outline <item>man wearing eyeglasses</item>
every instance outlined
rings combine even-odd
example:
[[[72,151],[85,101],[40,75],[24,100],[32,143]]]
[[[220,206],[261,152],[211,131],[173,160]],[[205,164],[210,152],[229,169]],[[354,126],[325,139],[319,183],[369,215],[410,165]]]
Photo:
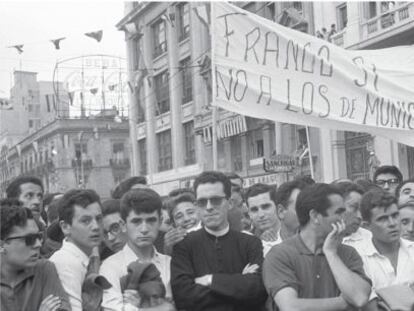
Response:
[[[110,199],[102,202],[103,228],[104,246],[101,251],[100,256],[102,261],[121,250],[126,244],[127,238],[124,222],[121,217],[120,204],[120,199]]]
[[[263,307],[266,295],[260,274],[263,257],[262,245],[259,239],[253,236],[230,229],[228,219],[229,199],[231,195],[231,182],[223,173],[213,171],[201,173],[194,182],[194,190],[196,194],[196,203],[199,209],[200,217],[204,226],[202,229],[190,233],[180,242],[175,245],[173,249],[171,265],[171,282],[174,300],[178,309],[195,311],[202,310],[207,311],[212,310],[217,311],[238,310],[236,311],[259,310]]]
[[[375,172],[373,178],[374,183],[389,193],[394,196],[396,195],[396,189],[401,182],[402,182],[403,178],[401,171],[395,166],[384,165],[378,168]]]
[[[46,260],[40,259],[40,254],[41,240],[43,236],[33,218],[32,212],[27,208],[11,204],[5,205],[1,205],[1,223],[0,246],[1,262],[0,289],[1,300],[0,309],[3,311],[26,311],[39,310],[43,311],[66,310],[71,310],[66,292],[65,292],[59,279],[55,266],[50,262]]]

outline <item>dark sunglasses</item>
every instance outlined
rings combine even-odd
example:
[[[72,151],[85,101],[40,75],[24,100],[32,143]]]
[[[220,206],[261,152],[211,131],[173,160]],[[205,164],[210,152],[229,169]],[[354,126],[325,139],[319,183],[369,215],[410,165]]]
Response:
[[[37,240],[39,240],[41,243],[43,240],[43,232],[37,232],[39,233],[24,235],[26,236],[19,236],[9,237],[5,239],[5,241],[17,239],[24,239],[26,246],[34,246]]]
[[[209,200],[212,206],[220,206],[225,198],[226,197],[212,197],[210,198],[201,198],[196,200],[196,205],[203,208],[207,206]]]

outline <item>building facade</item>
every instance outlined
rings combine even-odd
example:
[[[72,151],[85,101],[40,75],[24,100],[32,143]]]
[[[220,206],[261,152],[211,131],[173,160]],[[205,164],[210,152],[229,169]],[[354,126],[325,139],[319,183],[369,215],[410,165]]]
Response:
[[[328,31],[334,27],[336,32],[331,38],[332,42],[347,49],[377,49],[403,45],[414,45],[414,2],[408,2],[381,1],[382,2],[314,2],[314,11],[315,31],[323,32],[323,27]],[[372,177],[372,166],[377,160],[383,165],[395,165],[400,168],[405,178],[414,178],[414,148],[384,138],[363,133],[321,130],[321,142],[330,142],[321,144],[321,154],[332,155],[325,163],[327,180],[345,177],[353,179]],[[328,176],[331,171],[332,176]]]
[[[138,163],[140,174],[147,175],[152,187],[164,195],[174,188],[190,186],[195,176],[202,171],[213,169],[212,138],[211,46],[208,22],[210,5],[202,2],[133,2],[125,4],[125,17],[117,24],[117,28],[124,31],[127,44],[127,58],[130,81],[137,81],[130,99],[132,105],[137,105],[136,114],[138,138]],[[257,182],[279,184],[297,174],[310,175],[308,143],[305,127],[255,119],[226,111],[220,110],[217,125],[217,147],[218,151],[217,168],[222,171],[235,172],[245,178],[245,187]],[[280,20],[287,26],[309,32],[313,27],[313,3],[291,2],[258,3],[252,2],[244,2],[237,4],[246,9],[273,20]],[[299,163],[294,170],[268,171],[264,169],[263,161],[272,158],[275,154],[293,157]],[[311,148],[315,174],[315,178],[319,180],[323,178],[318,130],[310,129]],[[293,16],[284,12],[293,10]]]
[[[33,175],[39,177],[42,181],[46,192],[63,192],[73,188],[93,188],[104,198],[108,198],[113,187],[123,179],[130,176],[129,135],[127,118],[121,118],[116,109],[103,110],[96,115],[83,118],[69,118],[69,96],[62,91],[60,93],[57,89],[63,90],[62,84],[45,81],[37,81],[35,72],[17,71],[14,74],[14,85],[11,90],[11,110],[0,110],[0,196],[5,196],[5,189],[12,179],[20,175]]]
[[[56,119],[9,148],[5,144],[0,150],[0,163],[2,174],[0,178],[1,193],[5,194],[5,189],[12,179],[20,175],[33,175],[39,177],[42,181],[46,192],[63,192],[75,188],[90,188],[96,190],[102,198],[109,198],[111,189],[122,180],[130,176],[130,164],[127,119],[120,122],[114,122],[113,118],[101,118],[97,117],[93,119]]]

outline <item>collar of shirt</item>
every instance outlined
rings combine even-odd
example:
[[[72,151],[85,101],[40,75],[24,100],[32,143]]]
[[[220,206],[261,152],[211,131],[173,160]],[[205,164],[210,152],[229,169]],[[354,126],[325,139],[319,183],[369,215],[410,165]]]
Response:
[[[187,230],[187,233],[191,232],[196,231],[202,228],[201,222],[198,223],[198,224],[191,228]]]
[[[204,227],[206,231],[207,232],[211,235],[215,236],[216,237],[221,237],[225,235],[229,232],[229,224],[227,224],[227,226],[223,229],[218,231],[214,231],[210,229],[209,229],[206,227]]]
[[[372,235],[372,233],[368,230],[360,227],[357,231],[346,237],[344,237],[343,242],[354,241],[361,241],[367,239],[371,239]]]
[[[322,249],[317,250],[316,253],[313,253],[306,245],[302,239],[299,232],[293,237],[294,241],[294,242],[299,252],[304,255],[323,255]]]
[[[29,268],[24,270],[20,273],[18,274],[14,280],[9,280],[4,274],[2,269],[0,272],[0,284],[6,285],[10,287],[16,287],[21,283],[27,279],[33,276],[34,276],[35,268],[34,266],[33,268]]]
[[[132,249],[127,243],[122,250],[124,257],[125,262],[133,262],[140,259],[135,253]],[[151,258],[151,262],[155,263],[155,262],[159,263],[161,262],[161,258],[160,253],[155,249],[157,248],[153,247],[153,257]]]
[[[89,261],[89,257],[77,246],[72,242],[71,242],[66,239],[64,239],[62,245],[61,250],[64,250],[75,256],[79,258],[81,263],[84,267],[88,267]]]
[[[374,256],[385,257],[381,254],[380,254],[374,245],[371,238],[370,238],[368,242],[367,240],[366,247],[360,251],[364,253],[362,255],[370,256]],[[404,251],[407,253],[409,253],[409,249],[414,249],[414,243],[401,238],[400,241],[400,247],[399,249]]]

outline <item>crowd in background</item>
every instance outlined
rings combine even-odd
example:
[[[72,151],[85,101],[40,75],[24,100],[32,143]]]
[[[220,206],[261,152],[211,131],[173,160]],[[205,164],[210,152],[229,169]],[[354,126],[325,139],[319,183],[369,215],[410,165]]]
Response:
[[[114,188],[110,199],[102,200],[93,189],[75,189],[62,193],[45,193],[41,180],[32,176],[19,176],[8,185],[6,199],[0,200],[1,220],[0,250],[1,256],[1,311],[106,310],[260,311],[266,310],[414,310],[414,179],[405,180],[396,166],[380,166],[371,180],[336,180],[331,183],[317,183],[309,177],[299,177],[279,185],[255,184],[244,190],[242,178],[236,174],[208,171],[197,176],[192,189],[174,189],[164,199],[147,184],[144,176],[129,177]]]

